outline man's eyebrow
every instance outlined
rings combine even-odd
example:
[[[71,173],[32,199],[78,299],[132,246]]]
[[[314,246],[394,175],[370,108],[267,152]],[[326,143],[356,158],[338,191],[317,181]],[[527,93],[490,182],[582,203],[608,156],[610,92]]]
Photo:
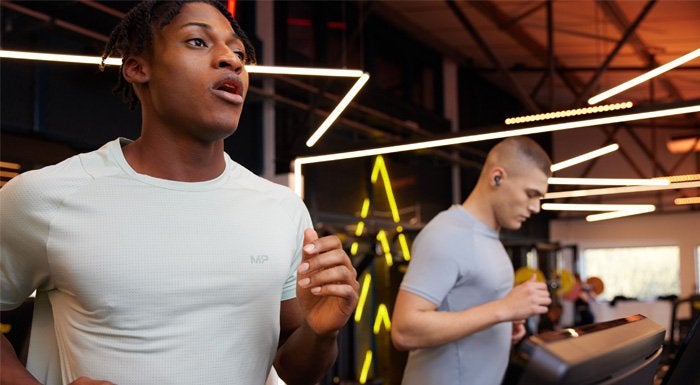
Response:
[[[211,30],[212,26],[209,24],[202,22],[188,22],[180,27],[180,29],[183,29],[189,27],[197,27],[202,28],[207,30]],[[234,39],[242,41],[242,39],[234,32],[232,32],[231,35]]]

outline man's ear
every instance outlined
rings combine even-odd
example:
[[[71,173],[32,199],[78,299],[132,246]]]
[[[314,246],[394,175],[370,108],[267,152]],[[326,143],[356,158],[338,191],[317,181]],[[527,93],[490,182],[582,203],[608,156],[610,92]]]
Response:
[[[150,73],[148,64],[146,60],[138,56],[134,56],[126,59],[122,64],[122,73],[126,81],[132,84],[143,84],[149,81],[150,77]]]
[[[490,175],[490,184],[495,188],[500,187],[501,184],[506,174],[504,169],[500,167],[495,167],[491,170]]]

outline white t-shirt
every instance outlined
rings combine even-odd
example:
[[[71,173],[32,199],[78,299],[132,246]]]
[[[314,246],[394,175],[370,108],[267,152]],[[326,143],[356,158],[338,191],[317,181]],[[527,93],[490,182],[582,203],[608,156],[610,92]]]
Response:
[[[259,178],[226,156],[226,170],[214,180],[193,183],[169,181],[138,174],[127,164],[120,147],[127,142],[122,139],[110,142],[97,151],[72,157],[58,164],[19,175],[0,190],[0,210],[2,219],[1,298],[2,310],[18,306],[34,289],[38,289],[34,326],[45,325],[31,336],[28,367],[38,378],[51,383],[50,372],[56,370],[49,342],[36,339],[50,336],[51,317],[41,313],[51,307],[63,384],[82,376],[108,380],[120,385],[139,384],[264,384],[278,344],[280,301],[295,297],[296,269],[300,261],[304,229],[312,225],[304,204],[290,189]]]

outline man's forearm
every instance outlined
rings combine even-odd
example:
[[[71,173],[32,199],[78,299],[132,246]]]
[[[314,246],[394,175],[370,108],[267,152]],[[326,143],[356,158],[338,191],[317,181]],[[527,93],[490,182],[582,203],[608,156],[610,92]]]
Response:
[[[0,336],[1,341],[0,362],[0,384],[5,385],[35,385],[40,384],[26,369],[19,360],[9,340],[4,336]]]
[[[325,336],[317,336],[305,323],[292,334],[278,350],[275,361],[275,367],[281,379],[289,385],[309,385],[318,383],[335,361],[338,353],[337,334]]]

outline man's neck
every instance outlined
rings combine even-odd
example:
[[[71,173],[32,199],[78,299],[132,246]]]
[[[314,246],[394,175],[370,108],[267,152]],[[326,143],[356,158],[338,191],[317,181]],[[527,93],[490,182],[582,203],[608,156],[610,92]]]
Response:
[[[151,138],[143,136],[123,148],[123,152],[126,160],[133,169],[138,173],[162,179],[187,182],[199,182],[214,179],[223,173],[225,169],[225,160],[223,152],[223,140],[209,144],[204,144],[191,141],[176,141],[165,138]]]
[[[480,222],[486,226],[497,231],[501,230],[495,217],[488,200],[478,194],[475,190],[464,202],[462,205],[463,208]]]

